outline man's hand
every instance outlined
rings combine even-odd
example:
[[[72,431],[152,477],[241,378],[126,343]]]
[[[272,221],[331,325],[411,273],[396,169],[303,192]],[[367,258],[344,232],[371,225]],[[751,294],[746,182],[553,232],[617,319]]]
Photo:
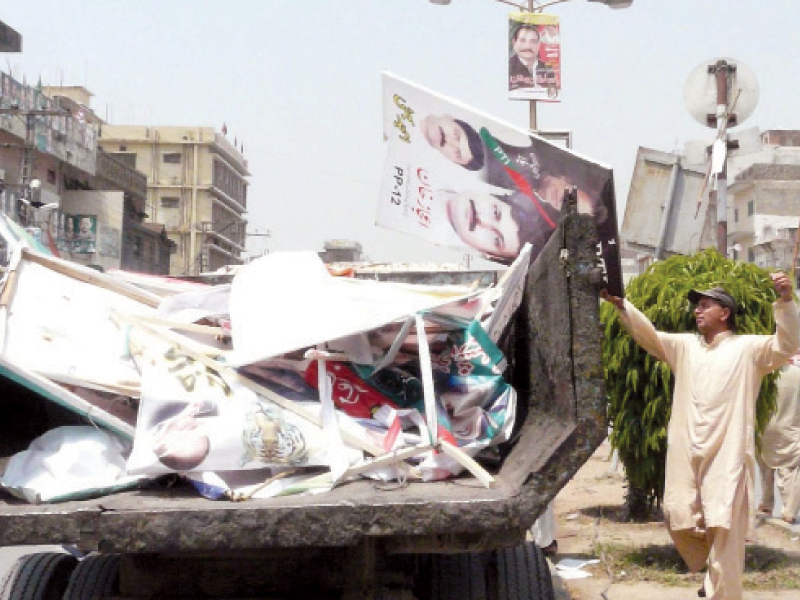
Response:
[[[618,310],[623,311],[625,310],[625,306],[624,301],[622,298],[609,294],[606,289],[601,289],[600,294],[601,298],[607,301],[612,303]]]
[[[771,277],[776,290],[783,301],[789,302],[793,300],[792,293],[792,284],[787,275],[783,272],[775,272],[770,274]]]

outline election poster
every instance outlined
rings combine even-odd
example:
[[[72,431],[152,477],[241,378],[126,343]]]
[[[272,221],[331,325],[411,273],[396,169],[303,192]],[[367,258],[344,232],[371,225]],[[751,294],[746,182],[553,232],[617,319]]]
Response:
[[[533,100],[551,102],[559,102],[561,98],[561,50],[559,18],[553,14],[526,13],[510,13],[509,19],[508,54],[509,58],[508,73],[508,90],[510,99]]]
[[[504,264],[510,264],[526,244],[531,244],[533,259],[537,256],[558,224],[565,190],[577,188],[578,211],[595,217],[599,236],[598,256],[605,267],[610,293],[623,295],[612,169],[556,144],[387,72],[383,73],[384,130],[387,152],[376,219],[377,225],[424,239],[434,244],[474,253]]]

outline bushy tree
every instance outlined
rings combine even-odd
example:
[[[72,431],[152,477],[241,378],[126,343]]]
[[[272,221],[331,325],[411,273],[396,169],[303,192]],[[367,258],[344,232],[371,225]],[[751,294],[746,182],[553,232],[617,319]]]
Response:
[[[674,379],[669,367],[640,348],[623,328],[617,313],[610,303],[604,303],[600,310],[605,329],[603,353],[607,394],[609,399],[610,441],[625,468],[628,486],[626,501],[629,518],[640,521],[648,518],[654,507],[660,506],[664,491],[667,425],[670,417]],[[646,272],[632,280],[626,288],[626,298],[652,321],[657,329],[670,332],[696,331],[695,317],[687,296],[690,289],[704,290],[721,285],[737,300],[736,328],[740,334],[766,334],[774,332],[775,325],[771,305],[778,298],[768,272],[752,264],[728,260],[715,250],[709,249],[691,256],[675,256],[651,265]],[[775,409],[777,372],[763,379],[756,410],[757,432],[762,431]]]

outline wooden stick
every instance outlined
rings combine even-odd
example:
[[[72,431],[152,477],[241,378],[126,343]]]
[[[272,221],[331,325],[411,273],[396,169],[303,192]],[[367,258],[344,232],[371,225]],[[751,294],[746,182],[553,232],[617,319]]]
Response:
[[[240,494],[230,490],[228,494],[231,501],[237,502],[251,499],[254,494],[263,489],[273,482],[297,473],[297,469],[290,469],[281,472],[268,478],[249,492]]]
[[[39,374],[57,383],[79,387],[97,391],[122,395],[138,398],[140,395],[140,384],[109,383],[101,382],[72,376],[60,373],[51,373],[47,371],[38,371]]]
[[[21,248],[24,259],[37,263],[61,274],[86,283],[109,290],[154,308],[158,307],[162,299],[156,295],[130,284],[117,280],[86,267],[82,268],[73,263],[38,253],[27,248]]]
[[[231,332],[221,327],[202,325],[194,323],[188,323],[163,319],[157,317],[145,315],[138,315],[139,319],[150,324],[164,327],[169,329],[197,333],[206,334],[214,336],[220,335],[229,336]]]
[[[475,476],[486,488],[490,488],[494,487],[495,481],[494,477],[491,475],[469,456],[458,448],[445,441],[440,441],[439,446],[443,452],[458,462]]]
[[[406,448],[401,448],[356,466],[348,469],[344,474],[342,479],[355,475],[359,475],[367,471],[390,465],[418,455],[433,449],[433,447],[427,444]],[[403,465],[403,467],[408,467],[408,465]]]

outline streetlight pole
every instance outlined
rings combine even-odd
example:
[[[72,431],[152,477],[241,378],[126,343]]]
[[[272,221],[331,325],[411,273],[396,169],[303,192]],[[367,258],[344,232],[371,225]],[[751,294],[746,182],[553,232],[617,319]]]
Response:
[[[525,4],[515,2],[511,0],[496,0],[494,1],[512,6],[523,12],[541,12],[546,8],[550,6],[571,1],[572,0],[552,0],[543,2],[535,0],[526,0]],[[529,99],[529,129],[535,133],[538,129],[536,99]],[[588,1],[602,3],[610,8],[617,9],[627,8],[631,6],[634,0],[588,0]],[[439,5],[449,5],[452,0],[429,0],[431,3]]]

